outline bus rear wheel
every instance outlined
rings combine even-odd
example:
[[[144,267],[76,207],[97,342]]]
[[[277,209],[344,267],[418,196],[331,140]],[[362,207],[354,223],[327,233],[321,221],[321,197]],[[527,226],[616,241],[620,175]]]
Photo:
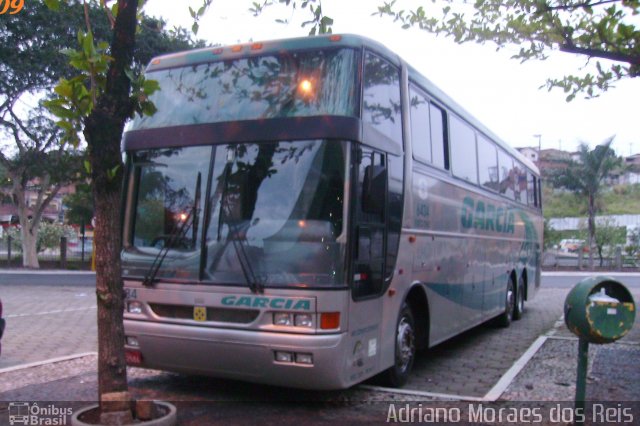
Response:
[[[515,303],[513,315],[513,320],[517,320],[521,319],[524,313],[524,283],[522,277],[519,282],[515,297]]]
[[[397,324],[395,340],[395,358],[394,365],[384,372],[381,378],[384,385],[394,387],[401,387],[407,382],[416,356],[416,343],[415,324],[413,314],[410,307],[405,303],[400,312]]]

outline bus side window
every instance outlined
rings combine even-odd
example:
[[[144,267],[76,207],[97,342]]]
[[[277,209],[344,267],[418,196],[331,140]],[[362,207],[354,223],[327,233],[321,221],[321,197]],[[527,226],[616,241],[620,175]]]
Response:
[[[478,135],[478,159],[480,184],[497,192],[499,183],[498,174],[497,150],[493,142],[481,135]]]
[[[430,127],[430,109],[428,99],[412,87],[410,88],[410,108],[411,130],[411,138],[414,158],[425,163],[432,164],[432,159],[431,134]]]
[[[515,200],[515,172],[513,160],[506,152],[499,150],[498,160],[499,164],[499,177],[500,181],[499,186],[499,192],[504,195],[513,200]]]
[[[434,165],[440,168],[447,170],[449,169],[449,162],[448,145],[446,116],[443,110],[431,102],[430,107],[431,142],[432,146],[432,160]]]
[[[477,155],[475,133],[469,125],[455,116],[451,115],[450,120],[451,152],[452,160],[452,170],[454,175],[458,177],[466,180],[472,183],[478,183],[477,162]]]
[[[527,187],[528,201],[528,205],[532,207],[536,207],[538,206],[536,194],[537,194],[537,187],[536,182],[537,184],[535,177],[531,173],[527,171]]]
[[[537,192],[538,202],[537,204],[538,208],[542,209],[543,202],[542,197],[542,183],[540,178],[537,178]]]
[[[401,146],[402,142],[402,131],[401,108],[399,74],[399,69],[388,61],[368,51],[365,56],[363,101],[362,116],[364,122],[370,123],[377,130]]]
[[[516,161],[515,163],[516,189],[516,200],[526,205],[528,196],[527,195],[527,181],[526,170],[520,162]]]

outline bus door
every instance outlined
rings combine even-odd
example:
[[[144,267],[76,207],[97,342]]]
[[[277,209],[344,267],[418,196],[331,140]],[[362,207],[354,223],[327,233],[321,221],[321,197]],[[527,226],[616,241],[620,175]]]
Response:
[[[352,341],[352,348],[347,367],[350,379],[369,376],[377,367],[380,351],[380,344],[382,312],[382,294],[386,290],[385,279],[387,240],[388,173],[386,153],[363,147],[356,147],[354,156],[355,160],[353,179],[354,194],[352,224],[352,265],[351,290],[352,294],[349,315],[349,334]]]

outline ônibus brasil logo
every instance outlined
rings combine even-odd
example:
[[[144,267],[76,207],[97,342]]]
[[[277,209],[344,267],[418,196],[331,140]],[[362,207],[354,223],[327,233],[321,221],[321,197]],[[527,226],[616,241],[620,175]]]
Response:
[[[8,404],[9,425],[42,426],[49,425],[54,426],[71,424],[70,423],[73,412],[72,408],[64,407],[58,407],[53,404],[48,404],[41,407],[38,403],[20,402],[12,402]]]

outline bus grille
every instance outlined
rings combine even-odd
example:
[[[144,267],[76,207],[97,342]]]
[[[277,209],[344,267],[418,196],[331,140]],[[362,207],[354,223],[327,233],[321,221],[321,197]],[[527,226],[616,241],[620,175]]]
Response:
[[[236,309],[232,309],[212,307],[207,307],[207,322],[220,322],[245,324],[253,322],[259,315],[260,310]],[[157,316],[166,318],[192,320],[194,319],[194,306],[173,305],[150,303],[149,305],[151,309]]]

